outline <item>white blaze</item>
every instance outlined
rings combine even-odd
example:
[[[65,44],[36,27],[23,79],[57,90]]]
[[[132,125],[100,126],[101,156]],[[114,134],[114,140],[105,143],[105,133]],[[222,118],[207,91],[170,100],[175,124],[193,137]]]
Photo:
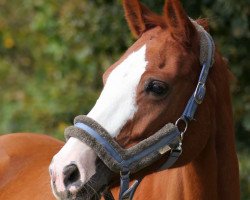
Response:
[[[132,119],[134,115],[137,110],[136,99],[136,90],[142,75],[146,71],[147,62],[145,58],[146,56],[146,44],[137,51],[131,54],[120,64],[112,71],[107,80],[104,88],[100,96],[95,105],[88,115],[88,116],[96,121],[108,131],[113,138],[118,135],[121,129],[129,119]]]
[[[97,121],[101,125],[114,137],[119,134],[120,131],[127,121],[132,118],[137,110],[136,99],[136,90],[142,75],[146,71],[147,61],[145,60],[146,48],[146,44],[137,51],[131,54],[119,65],[112,71],[108,78],[105,86],[101,94],[94,107],[87,116]],[[65,176],[63,173],[64,168],[72,163],[76,164],[80,172],[80,179],[82,183],[86,183],[95,173],[96,168],[95,161],[97,156],[93,150],[84,143],[75,138],[70,138],[64,146],[54,157],[53,161],[50,166],[51,178],[55,183],[55,186],[58,192],[67,192],[65,187],[64,180]],[[74,194],[78,191],[73,185],[69,190]]]

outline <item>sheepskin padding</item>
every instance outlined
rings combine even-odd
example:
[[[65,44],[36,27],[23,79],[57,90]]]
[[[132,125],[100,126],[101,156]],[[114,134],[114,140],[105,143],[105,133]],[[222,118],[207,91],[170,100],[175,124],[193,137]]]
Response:
[[[169,136],[169,140],[167,144],[157,150],[134,162],[130,163],[128,167],[131,173],[135,173],[144,168],[150,165],[157,160],[163,156],[159,151],[163,148],[169,147],[168,150],[177,146],[179,142],[179,133],[178,129],[175,125],[171,123],[167,124],[153,135],[134,146],[128,149],[123,149],[109,134],[104,128],[92,119],[86,116],[82,115],[75,118],[74,123],[82,123],[87,125],[93,129],[107,141],[111,144],[114,149],[118,152],[124,161],[126,161],[135,156],[143,150],[144,150],[155,144],[165,138]],[[65,131],[65,137],[67,141],[71,137],[77,138],[85,143],[92,148],[95,152],[100,158],[112,171],[116,172],[120,172],[123,168],[123,163],[118,163],[106,150],[95,138],[90,135],[85,131],[75,126],[69,126]],[[167,151],[163,152],[167,154]]]
[[[197,22],[190,18],[191,21],[195,27],[200,37],[200,64],[202,65],[205,63],[209,64],[208,65],[208,66],[212,66],[214,62],[215,45],[213,40],[210,34],[200,25]],[[210,54],[209,50],[210,52],[211,50],[211,56]]]

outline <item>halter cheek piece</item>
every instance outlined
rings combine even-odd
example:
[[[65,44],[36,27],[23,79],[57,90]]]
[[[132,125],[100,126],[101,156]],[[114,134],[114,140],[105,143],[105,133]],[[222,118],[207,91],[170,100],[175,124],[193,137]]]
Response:
[[[192,20],[192,21],[200,36],[200,61],[202,68],[197,86],[193,94],[189,100],[185,109],[181,117],[177,120],[175,124],[171,123],[167,124],[151,136],[132,147],[128,149],[123,149],[110,135],[104,128],[95,121],[85,116],[77,116],[74,121],[74,126],[68,127],[65,131],[65,136],[67,141],[71,136],[77,138],[90,146],[104,163],[109,167],[109,169],[116,173],[120,173],[120,192],[119,199],[123,200],[127,199],[131,200],[140,181],[136,180],[133,185],[129,188],[129,177],[130,173],[135,173],[150,165],[161,158],[169,152],[168,160],[157,170],[159,171],[167,169],[172,166],[182,153],[182,142],[183,136],[188,127],[188,123],[193,120],[198,106],[203,101],[206,91],[205,86],[210,67],[212,67],[214,60],[214,54],[215,48],[214,43],[211,37],[202,27]],[[108,192],[104,194],[105,199],[114,199],[109,190]],[[181,122],[184,122],[185,126],[184,130],[182,132],[178,127]]]

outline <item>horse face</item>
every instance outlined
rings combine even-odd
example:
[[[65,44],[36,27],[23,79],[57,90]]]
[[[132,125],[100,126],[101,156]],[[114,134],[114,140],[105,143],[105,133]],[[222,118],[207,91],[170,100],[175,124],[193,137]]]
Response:
[[[132,31],[139,39],[128,50],[121,59],[109,68],[103,76],[104,84],[103,90],[93,109],[89,112],[88,117],[92,118],[106,129],[117,141],[123,147],[130,147],[153,134],[168,122],[174,122],[181,114],[189,97],[192,93],[195,87],[195,79],[197,79],[197,73],[192,72],[199,68],[199,41],[196,30],[183,10],[178,1],[168,0],[164,6],[164,16],[159,16],[153,13],[137,1],[125,1],[123,2],[128,23]],[[94,196],[95,191],[103,190],[106,184],[107,186],[114,175],[98,160],[96,155],[92,149],[82,142],[74,138],[70,138],[60,152],[54,156],[53,160],[50,166],[51,182],[55,196],[62,199],[73,199],[79,197],[86,199],[90,199]],[[86,187],[94,189],[94,191],[86,190]],[[86,193],[91,194],[88,198]]]

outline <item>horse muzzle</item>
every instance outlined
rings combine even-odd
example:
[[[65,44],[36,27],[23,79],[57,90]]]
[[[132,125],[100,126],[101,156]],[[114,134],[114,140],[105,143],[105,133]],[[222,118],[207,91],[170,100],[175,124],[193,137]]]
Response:
[[[65,167],[65,173],[66,175],[64,181],[64,190],[59,192],[56,185],[53,181],[52,177],[51,185],[53,192],[57,199],[64,200],[92,200],[101,199],[102,194],[109,186],[116,175],[99,159],[97,159],[96,164],[96,172],[87,183],[85,183],[81,182],[78,175],[79,171],[76,165],[72,164],[72,165],[67,166],[67,170]],[[73,186],[74,190],[71,189]]]

